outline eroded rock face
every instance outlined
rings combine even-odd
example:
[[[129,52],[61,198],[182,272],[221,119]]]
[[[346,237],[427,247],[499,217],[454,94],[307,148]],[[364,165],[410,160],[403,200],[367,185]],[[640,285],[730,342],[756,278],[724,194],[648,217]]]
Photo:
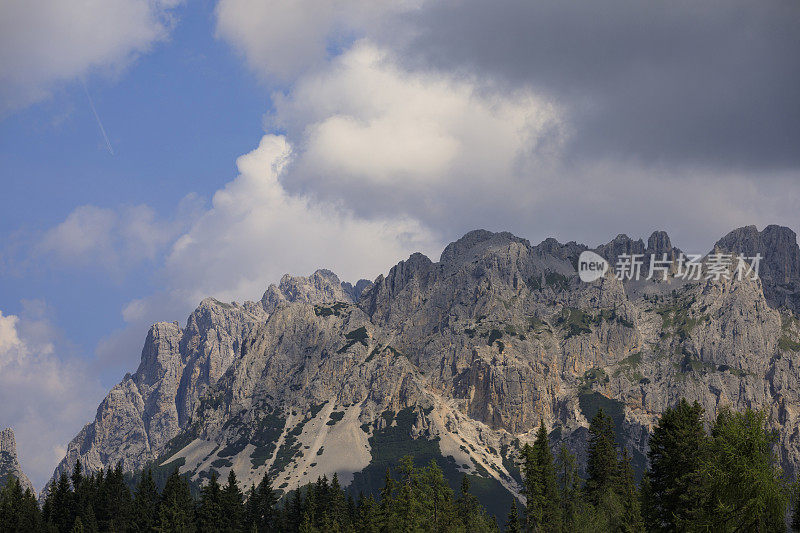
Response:
[[[511,467],[517,446],[531,439],[540,420],[553,429],[552,440],[568,444],[582,458],[587,424],[599,404],[610,410],[638,468],[644,468],[648,435],[662,411],[682,397],[701,403],[711,420],[721,407],[766,409],[779,438],[779,451],[785,470],[793,476],[800,465],[800,374],[800,326],[787,303],[798,294],[785,291],[783,301],[764,296],[771,290],[791,291],[792,284],[777,286],[775,280],[794,277],[796,244],[789,229],[767,229],[758,234],[745,227],[719,242],[747,253],[774,245],[783,251],[769,253],[769,276],[763,280],[729,280],[621,282],[610,273],[591,284],[579,281],[574,265],[584,245],[547,240],[536,246],[511,234],[474,231],[445,248],[438,262],[416,253],[359,290],[324,270],[306,278],[285,276],[279,285],[270,287],[259,304],[229,305],[206,299],[181,330],[176,324],[156,324],[148,336],[139,370],[110,392],[92,423],[72,442],[65,466],[80,456],[91,468],[121,460],[128,470],[160,455],[166,464],[180,459],[182,470],[201,482],[212,469],[224,476],[232,468],[247,485],[269,472],[277,486],[294,487],[334,471],[346,482],[354,480],[385,453],[379,447],[389,428],[401,426],[411,439],[427,439],[461,471],[492,477],[510,491],[519,490]],[[622,253],[680,254],[664,232],[654,232],[646,243],[621,236],[596,250],[612,260]]]
[[[308,277],[284,275],[277,286],[271,285],[261,299],[261,303],[265,310],[270,313],[283,304],[294,302],[319,303],[337,301],[353,301],[351,295],[355,290],[349,283],[343,284],[335,274],[328,270],[320,269]]]
[[[14,432],[12,428],[7,428],[0,431],[0,487],[4,487],[11,475],[17,478],[23,491],[30,490],[35,493],[34,488],[28,477],[24,474],[18,460],[16,444]]]
[[[183,330],[177,323],[159,323],[152,326],[146,338],[139,367],[133,375],[129,374],[111,390],[98,408],[95,420],[89,424],[69,443],[66,455],[56,469],[53,480],[64,470],[69,471],[78,459],[90,470],[106,468],[120,462],[125,470],[136,470],[158,457],[164,446],[188,424],[202,396],[210,386],[214,385],[242,352],[242,341],[277,309],[295,302],[349,301],[349,296],[333,272],[320,270],[308,278],[284,276],[279,285],[269,287],[260,302],[224,303],[212,298],[205,299],[189,317]]]
[[[748,226],[734,230],[717,242],[716,246],[724,250],[751,257],[761,253],[762,259],[759,275],[762,280],[766,298],[774,307],[787,307],[796,313],[800,312],[800,250],[798,246],[795,232],[788,228],[771,224],[759,232],[755,226]]]

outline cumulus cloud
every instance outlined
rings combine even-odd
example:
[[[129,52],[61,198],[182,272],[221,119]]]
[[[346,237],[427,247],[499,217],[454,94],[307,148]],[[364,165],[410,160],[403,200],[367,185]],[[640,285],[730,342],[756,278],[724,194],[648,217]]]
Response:
[[[300,78],[289,96],[274,95],[275,111],[270,120],[300,146],[292,167],[282,179],[288,189],[312,191],[315,195],[343,200],[359,213],[369,217],[379,212],[408,213],[441,230],[464,192],[471,196],[465,200],[472,206],[475,198],[495,196],[520,175],[519,169],[533,159],[548,158],[558,148],[565,134],[558,108],[530,91],[500,92],[484,89],[476,80],[434,72],[411,72],[398,67],[392,54],[366,41],[360,41],[322,70]]]
[[[793,94],[800,80],[800,67],[794,59],[800,41],[793,25],[800,13],[794,4],[770,2],[765,6],[684,2],[656,7],[622,0],[603,5],[505,0],[499,4],[456,0],[377,10],[352,33],[363,37],[324,55],[295,77],[287,90],[273,95],[274,110],[267,116],[267,128],[283,131],[296,149],[292,164],[279,178],[288,192],[338,203],[366,218],[379,213],[411,217],[451,239],[475,227],[514,231],[533,240],[552,236],[598,243],[624,231],[637,234],[647,228],[665,229],[683,237],[683,245],[705,247],[735,226],[756,223],[779,223],[796,227],[800,221],[790,202],[796,200],[800,165],[794,145],[800,142],[800,103]],[[254,45],[241,46],[253,70],[268,76],[271,66],[256,59],[261,51]],[[265,14],[250,17],[243,31],[255,36],[265,31]],[[232,1],[225,8],[246,18],[250,6]],[[280,8],[264,8],[280,18]],[[222,36],[234,40],[230,26]]]
[[[739,167],[781,169],[800,166],[800,100],[795,96],[800,85],[800,33],[800,4],[781,0],[716,2],[685,0],[666,2],[641,2],[634,0],[612,0],[604,2],[565,2],[558,0],[501,0],[493,3],[476,0],[448,0],[427,3],[424,9],[408,12],[393,22],[396,27],[408,27],[414,30],[375,36],[393,42],[406,63],[446,71],[470,71],[500,84],[530,87],[555,99],[567,109],[576,134],[570,147],[570,157],[637,158],[646,163],[708,165],[733,171]]]
[[[222,0],[217,3],[216,16],[216,36],[228,41],[243,53],[248,63],[255,72],[267,79],[290,81],[306,70],[319,66],[341,46],[346,46],[350,40],[363,34],[365,28],[376,27],[387,15],[406,11],[421,2],[410,0],[375,0],[368,2],[360,0],[300,0],[289,2],[278,0]]]
[[[88,422],[103,393],[99,382],[90,378],[88,369],[84,361],[69,354],[68,344],[53,326],[45,304],[40,301],[23,302],[23,311],[20,315],[4,314],[0,309],[0,426],[14,428],[22,467],[37,488],[41,488],[52,473],[53,465],[63,457],[66,445],[82,425]]]
[[[383,49],[391,49],[406,71],[424,70],[447,75],[467,73],[492,86],[505,86],[505,90],[531,89],[562,107],[574,128],[569,157],[637,158],[646,163],[709,165],[734,171],[739,167],[783,170],[800,166],[800,156],[795,148],[800,138],[800,101],[795,97],[800,81],[799,3],[781,0],[714,2],[685,0],[657,3],[617,0],[600,3],[547,0],[368,2],[306,0],[292,3],[222,0],[218,6],[217,34],[241,50],[252,69],[263,77],[291,71],[290,81],[300,73],[325,67],[325,61],[350,48],[347,39],[339,46],[330,46],[332,36],[347,34],[353,40],[364,37]]]
[[[361,218],[339,205],[315,201],[305,196],[288,194],[278,180],[291,162],[292,148],[283,136],[265,135],[256,149],[238,159],[239,176],[214,194],[211,208],[184,234],[177,239],[166,261],[166,276],[170,287],[193,303],[210,294],[227,301],[258,298],[268,284],[277,281],[283,273],[309,274],[322,266],[336,271],[343,279],[355,280],[364,276],[372,277],[383,271],[387,265],[419,249],[428,250],[437,246],[434,236],[414,219],[407,217],[391,217]]]
[[[93,69],[99,69],[115,71],[125,67],[137,55],[148,51],[153,44],[166,38],[172,25],[172,9],[180,0],[89,0],[76,4],[59,0],[8,0],[0,3],[0,116],[46,98],[58,83],[83,76]]]
[[[796,187],[780,195],[774,187],[756,187],[752,175],[696,166],[646,165],[639,160],[604,157],[573,157],[569,148],[577,133],[568,108],[530,89],[486,85],[478,77],[405,67],[395,54],[361,40],[324,68],[299,78],[290,94],[274,96],[275,112],[269,117],[274,127],[283,128],[300,148],[281,180],[290,191],[307,191],[330,201],[341,201],[363,216],[384,213],[411,216],[452,239],[477,226],[514,231],[533,240],[554,236],[597,244],[608,240],[619,232],[644,233],[653,229],[669,229],[685,246],[705,248],[736,225],[779,221],[792,225],[800,222],[787,197],[797,199]],[[791,184],[791,173],[771,172],[774,183]]]
[[[383,215],[361,217],[339,203],[321,201],[302,194],[290,194],[279,180],[290,169],[293,159],[292,148],[284,136],[264,135],[257,148],[237,159],[239,175],[214,194],[212,204],[188,229],[175,239],[159,275],[163,290],[126,303],[121,312],[127,326],[109,334],[99,342],[96,351],[101,369],[130,369],[136,366],[147,327],[155,321],[183,320],[204,297],[213,296],[224,301],[258,300],[269,284],[277,282],[283,274],[308,275],[319,268],[330,268],[343,280],[372,279],[412,253],[422,251],[436,257],[442,248],[441,237],[410,216]]]
[[[202,202],[195,194],[189,194],[181,201],[171,219],[160,219],[152,208],[146,205],[126,206],[114,209],[89,205],[79,206],[70,213],[64,221],[46,231],[39,240],[35,252],[51,259],[60,265],[83,267],[89,266],[98,267],[113,275],[120,275],[126,270],[145,261],[153,261],[183,231],[199,212]]]

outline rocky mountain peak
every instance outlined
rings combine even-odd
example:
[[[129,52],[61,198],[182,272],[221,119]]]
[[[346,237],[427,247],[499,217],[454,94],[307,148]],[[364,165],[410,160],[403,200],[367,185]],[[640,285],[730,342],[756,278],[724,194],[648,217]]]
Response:
[[[596,248],[597,253],[613,264],[621,254],[645,254],[646,250],[644,243],[642,239],[634,240],[625,234],[619,234],[614,239],[607,243]]]
[[[18,461],[17,450],[14,432],[12,428],[7,428],[0,431],[0,487],[5,486],[8,477],[12,475],[18,479],[23,491],[29,489],[34,492],[33,485],[23,471]]]
[[[524,245],[530,247],[529,241],[515,236],[508,232],[495,233],[482,229],[478,229],[468,233],[456,241],[448,245],[441,254],[440,263],[446,264],[461,263],[471,261],[474,256],[482,255],[490,249],[504,247],[513,242],[519,243]]]
[[[145,340],[138,370],[133,374],[128,374],[111,390],[98,408],[95,420],[86,425],[69,444],[64,458],[55,469],[53,480],[63,471],[69,472],[76,459],[80,459],[87,469],[94,470],[115,465],[119,460],[125,470],[135,470],[156,459],[163,448],[187,424],[205,392],[218,381],[236,359],[242,355],[243,342],[279,308],[293,303],[320,304],[339,302],[352,302],[371,282],[362,279],[354,287],[342,283],[333,271],[320,269],[307,277],[285,275],[277,285],[270,285],[259,302],[226,303],[213,298],[205,298],[188,317],[184,330],[175,322],[159,322],[151,327]]]
[[[627,287],[612,274],[588,284],[577,277],[574,263],[585,245],[548,239],[535,247],[512,234],[475,230],[446,247],[438,263],[416,252],[370,282],[342,283],[333,272],[320,270],[308,277],[285,276],[255,304],[225,304],[212,299],[203,301],[182,331],[175,322],[155,325],[146,341],[141,369],[111,390],[93,421],[74,439],[60,468],[68,469],[78,456],[90,470],[120,462],[130,471],[155,460],[167,470],[176,467],[201,484],[214,472],[224,477],[230,469],[248,485],[268,473],[282,491],[334,472],[359,490],[381,480],[387,464],[381,462],[396,442],[447,461],[460,474],[485,477],[495,490],[519,491],[514,469],[519,446],[529,441],[541,419],[579,456],[588,421],[598,404],[613,413],[620,440],[631,450],[635,467],[641,471],[646,461],[648,433],[662,411],[681,397],[698,401],[711,417],[723,406],[764,408],[770,412],[770,427],[778,431],[785,472],[800,472],[800,447],[795,429],[800,421],[800,374],[800,321],[763,297],[769,286],[794,299],[800,292],[791,286],[746,279],[685,280],[670,276],[667,280]],[[794,276],[796,237],[781,227],[768,227],[762,232],[745,228],[727,246],[763,251],[772,275]],[[677,253],[667,233],[656,231],[645,242],[621,235],[598,249],[612,261],[621,253]]]
[[[354,285],[348,282],[342,282],[342,287],[345,292],[349,295],[354,302],[358,301],[362,293],[372,285],[372,281],[365,279],[361,279]]]
[[[16,457],[17,455],[15,437],[13,429],[7,428],[0,431],[0,453],[6,453]]]
[[[676,249],[672,245],[671,241],[668,235],[665,231],[654,231],[651,235],[648,240],[646,252],[648,254],[654,254],[660,257],[665,254],[672,259],[675,254]]]
[[[533,248],[533,252],[542,260],[545,265],[556,271],[566,270],[568,265],[573,270],[577,269],[576,265],[579,257],[582,252],[588,249],[587,245],[577,243],[573,241],[563,244],[553,238],[548,238]],[[555,263],[560,263],[560,266]]]
[[[751,257],[760,254],[762,258],[759,270],[759,275],[763,283],[765,296],[771,305],[788,307],[796,312],[800,312],[800,299],[797,294],[800,284],[800,249],[795,232],[789,228],[776,225],[770,225],[759,232],[756,226],[747,226],[733,230],[715,244],[715,248]]]
[[[268,313],[272,312],[281,304],[301,301],[311,303],[322,303],[338,301],[343,302],[352,302],[353,298],[344,288],[342,283],[336,274],[329,270],[319,269],[308,277],[284,275],[278,285],[270,285],[261,300],[262,305]]]

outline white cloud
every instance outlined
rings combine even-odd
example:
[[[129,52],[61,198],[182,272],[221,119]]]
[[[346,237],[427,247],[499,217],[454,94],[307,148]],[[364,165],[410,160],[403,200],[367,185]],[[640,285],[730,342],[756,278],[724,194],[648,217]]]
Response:
[[[0,4],[0,116],[9,112],[46,98],[58,83],[84,76],[93,69],[106,69],[117,70],[124,67],[137,55],[148,51],[153,44],[166,38],[172,25],[171,9],[179,2],[175,0],[86,0],[77,4],[60,0],[6,0]]]
[[[54,253],[64,259],[71,261],[91,261],[95,258],[89,256],[109,254],[113,248],[112,231],[118,217],[115,211],[94,206],[88,205],[76,208],[62,223],[46,232],[41,244],[42,251]]]
[[[320,66],[331,54],[331,49],[336,49],[354,36],[359,36],[366,27],[375,27],[387,15],[412,9],[421,2],[413,0],[374,0],[367,2],[360,0],[299,0],[288,2],[277,0],[219,0],[216,11],[217,21],[216,30],[217,36],[226,40],[242,52],[251,68],[262,77],[290,81],[299,74],[311,68]]]
[[[196,195],[190,194],[182,200],[175,212],[174,218],[167,220],[159,219],[153,209],[147,205],[124,206],[117,209],[103,208],[91,205],[80,206],[71,212],[64,221],[44,233],[35,248],[38,253],[52,258],[60,264],[71,266],[96,266],[116,275],[145,261],[153,261],[188,225],[198,213],[202,203]]]
[[[203,297],[212,295],[227,301],[258,298],[269,283],[275,282],[285,273],[308,274],[321,267],[331,268],[344,279],[354,280],[366,276],[372,277],[385,270],[386,266],[416,250],[435,248],[438,244],[430,232],[413,219],[405,217],[360,218],[337,205],[318,202],[304,196],[287,194],[278,179],[291,163],[291,148],[283,136],[265,135],[256,149],[236,160],[240,175],[213,196],[212,206],[192,227],[176,241],[166,263],[168,286],[185,301],[194,305]]]
[[[431,68],[412,67],[397,52],[370,38],[358,40],[334,57],[299,76],[285,93],[273,93],[274,109],[267,118],[267,127],[283,131],[296,149],[292,164],[279,178],[287,191],[343,205],[361,217],[387,216],[410,217],[439,234],[454,238],[475,227],[513,231],[534,241],[554,235],[564,239],[600,243],[621,231],[645,233],[649,228],[672,230],[677,244],[703,249],[734,227],[754,223],[776,223],[797,226],[799,221],[791,202],[797,199],[796,188],[767,185],[791,183],[797,172],[735,173],[698,165],[647,164],[636,158],[574,157],[575,127],[572,110],[548,99],[525,85],[510,86],[475,74]],[[363,32],[375,35],[374,27]]]
[[[359,14],[350,2],[259,3],[222,0],[218,7],[217,34],[241,49],[252,71],[268,79],[280,73],[288,85],[273,97],[274,109],[267,119],[268,130],[284,131],[295,149],[293,165],[280,178],[285,190],[345,206],[359,216],[407,216],[452,239],[475,227],[514,231],[535,240],[549,236],[598,242],[622,231],[635,232],[654,227],[674,230],[687,246],[705,246],[736,226],[764,222],[797,226],[800,221],[790,202],[797,200],[797,169],[785,171],[780,167],[741,171],[691,160],[672,161],[668,156],[686,135],[668,136],[673,118],[698,116],[710,109],[715,116],[689,128],[703,133],[722,124],[715,107],[665,109],[649,90],[636,91],[662,76],[675,80],[661,61],[675,50],[663,48],[663,23],[671,31],[677,19],[657,17],[657,10],[645,11],[652,39],[633,32],[622,36],[604,21],[590,31],[598,47],[574,47],[575,39],[586,37],[585,19],[561,4],[510,2],[501,9],[478,1],[374,3]],[[621,137],[627,142],[621,151],[605,153],[591,148]],[[303,17],[291,15],[294,8],[321,14],[307,25]],[[694,36],[697,26],[687,16],[678,33]],[[596,70],[598,53],[621,68]],[[636,76],[620,85],[604,81],[621,73]],[[740,39],[741,34],[721,21],[719,32]],[[614,105],[603,109],[597,95],[613,94]],[[648,143],[659,157],[643,157],[636,151]],[[341,34],[350,36],[337,47],[325,45]],[[616,49],[633,38],[645,46]],[[587,116],[604,118],[587,131]],[[630,118],[645,128],[625,129]],[[665,116],[653,121],[651,112],[664,109]],[[702,152],[705,140],[689,147]],[[526,19],[539,28],[532,34]],[[547,26],[553,19],[567,24]],[[547,53],[551,44],[559,54]],[[710,143],[719,136],[704,136]]]
[[[372,279],[412,253],[420,250],[435,256],[443,248],[438,236],[412,218],[401,216],[360,217],[338,204],[321,202],[300,194],[289,194],[278,181],[292,165],[292,149],[283,136],[265,135],[256,149],[238,158],[239,175],[214,194],[211,207],[175,240],[159,277],[164,284],[163,290],[129,302],[121,311],[126,327],[111,333],[99,342],[96,351],[101,367],[125,370],[135,367],[147,327],[157,320],[183,320],[202,298],[213,296],[224,301],[258,300],[269,284],[277,282],[283,274],[307,275],[319,268],[330,268],[343,280],[355,281],[364,277]]]
[[[556,107],[528,90],[505,94],[481,87],[475,80],[431,72],[410,72],[398,67],[390,53],[366,41],[359,41],[348,51],[334,60],[329,67],[300,79],[288,97],[275,96],[274,123],[286,129],[303,149],[298,155],[296,169],[287,180],[288,186],[311,181],[315,191],[341,188],[344,184],[358,187],[387,186],[393,193],[419,191],[427,194],[431,187],[471,186],[514,173],[515,167],[535,150],[542,151],[561,141],[561,121]]]
[[[0,309],[0,426],[14,428],[21,465],[36,487],[40,489],[52,473],[53,466],[63,457],[63,447],[90,418],[103,393],[99,383],[87,376],[87,368],[82,360],[70,356],[57,349],[65,343],[47,317],[46,308],[42,302],[24,302],[22,315],[4,315]]]

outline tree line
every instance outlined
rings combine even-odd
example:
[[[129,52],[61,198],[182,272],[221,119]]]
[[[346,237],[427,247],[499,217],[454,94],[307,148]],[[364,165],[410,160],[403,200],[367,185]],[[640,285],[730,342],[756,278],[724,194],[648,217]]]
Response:
[[[516,518],[506,530],[516,532],[592,532],[596,531],[637,532],[709,531],[718,532],[786,532],[787,507],[793,491],[796,503],[790,525],[793,530],[800,531],[800,499],[783,476],[772,451],[775,435],[766,430],[765,413],[748,409],[741,413],[722,408],[707,432],[703,409],[696,403],[690,404],[684,399],[663,413],[649,440],[649,467],[637,487],[628,451],[615,442],[613,420],[600,409],[590,422],[585,482],[578,476],[575,458],[563,445],[555,458],[552,454],[544,424],[540,426],[533,444],[522,449],[523,491],[527,504],[524,520]]]
[[[121,467],[85,475],[79,460],[69,478],[64,472],[47,497],[41,510],[30,488],[23,492],[17,479],[12,477],[0,493],[0,531],[77,533],[106,531],[123,532],[299,532],[303,533],[326,532],[439,531],[483,532],[497,531],[495,520],[487,515],[475,496],[470,493],[468,477],[464,477],[458,495],[453,492],[435,460],[425,467],[416,467],[408,455],[399,462],[396,479],[387,469],[384,487],[377,496],[359,494],[357,499],[343,489],[335,472],[331,480],[323,475],[314,483],[293,491],[280,500],[266,475],[257,486],[252,486],[245,496],[240,487],[234,471],[230,471],[225,484],[221,485],[215,473],[202,488],[198,499],[193,498],[187,477],[174,470],[168,478],[162,491],[158,491],[152,471],[148,469],[141,476],[133,492],[126,485]]]
[[[422,467],[415,466],[412,457],[403,458],[393,473],[388,470],[380,493],[354,496],[343,489],[336,474],[280,496],[267,476],[244,494],[232,469],[223,486],[214,473],[194,499],[187,477],[173,471],[160,492],[150,469],[143,471],[133,491],[128,488],[121,467],[85,474],[79,461],[69,477],[63,472],[40,508],[32,491],[24,491],[13,476],[0,491],[0,531],[77,533],[106,531],[149,532],[367,532],[486,532],[503,530],[512,533],[586,531],[640,532],[645,531],[785,531],[788,504],[793,490],[783,476],[771,451],[775,436],[765,430],[765,414],[755,411],[735,412],[723,409],[707,431],[701,406],[683,401],[665,411],[649,440],[649,468],[637,485],[628,451],[615,440],[613,419],[600,409],[592,419],[588,432],[585,480],[580,476],[576,458],[563,445],[554,456],[544,424],[540,425],[533,443],[522,448],[519,463],[525,507],[512,497],[507,519],[501,528],[470,492],[469,477],[463,476],[459,490],[453,491],[436,461]],[[792,529],[800,531],[800,505],[796,504],[791,522]]]

